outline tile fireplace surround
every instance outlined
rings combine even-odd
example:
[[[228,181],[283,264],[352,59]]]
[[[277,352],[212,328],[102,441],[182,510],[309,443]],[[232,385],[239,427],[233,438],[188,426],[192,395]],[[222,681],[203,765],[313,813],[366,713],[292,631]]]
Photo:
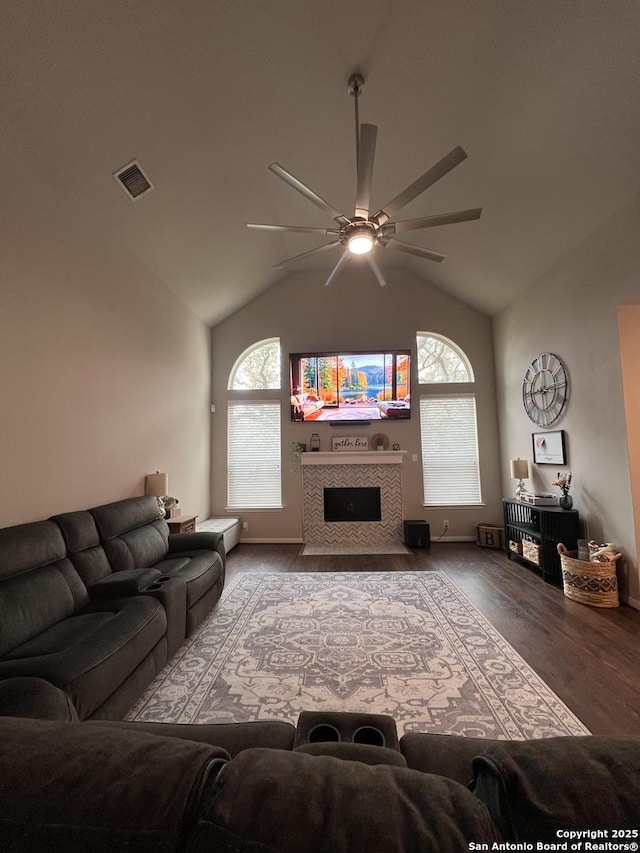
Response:
[[[402,521],[402,467],[405,451],[336,451],[332,452],[308,452],[301,455],[303,479],[303,534],[305,544],[380,545],[401,543],[403,538]],[[379,487],[381,491],[381,522],[324,522],[324,488],[353,488],[357,487]]]

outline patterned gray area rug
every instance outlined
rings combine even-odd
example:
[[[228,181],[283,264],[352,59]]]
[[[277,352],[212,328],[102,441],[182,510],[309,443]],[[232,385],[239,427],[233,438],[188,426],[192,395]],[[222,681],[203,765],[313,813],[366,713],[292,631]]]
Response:
[[[128,720],[206,723],[277,719],[295,723],[301,710],[382,713],[395,717],[399,732],[424,731],[501,738],[527,738],[589,734],[584,726],[442,572],[355,573],[241,574],[229,585],[215,611],[169,663],[129,713]]]

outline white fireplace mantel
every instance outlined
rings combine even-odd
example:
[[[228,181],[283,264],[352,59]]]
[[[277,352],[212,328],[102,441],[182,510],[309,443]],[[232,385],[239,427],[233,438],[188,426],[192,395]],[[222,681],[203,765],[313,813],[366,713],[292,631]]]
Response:
[[[392,464],[402,464],[407,451],[341,451],[319,452],[309,451],[301,454],[300,458],[302,466],[316,466],[349,465],[360,464],[369,465]]]

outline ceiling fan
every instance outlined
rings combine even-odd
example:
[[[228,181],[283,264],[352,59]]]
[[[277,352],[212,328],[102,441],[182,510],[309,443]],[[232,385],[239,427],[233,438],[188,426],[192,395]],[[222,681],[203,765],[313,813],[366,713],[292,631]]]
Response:
[[[276,162],[268,166],[272,172],[326,213],[336,222],[337,227],[327,228],[302,226],[248,223],[248,228],[270,231],[283,231],[320,234],[334,238],[330,242],[285,260],[274,266],[280,268],[321,252],[341,246],[346,248],[325,282],[325,286],[330,284],[352,255],[364,255],[380,285],[385,287],[386,281],[372,254],[373,247],[389,248],[440,263],[447,257],[443,254],[395,239],[396,233],[479,219],[483,208],[468,209],[414,219],[391,221],[394,215],[458,165],[468,156],[459,145],[374,214],[370,214],[370,200],[377,133],[377,126],[359,123],[358,98],[363,91],[364,79],[362,75],[355,73],[349,79],[347,92],[354,97],[355,107],[357,180],[355,214],[350,219]]]

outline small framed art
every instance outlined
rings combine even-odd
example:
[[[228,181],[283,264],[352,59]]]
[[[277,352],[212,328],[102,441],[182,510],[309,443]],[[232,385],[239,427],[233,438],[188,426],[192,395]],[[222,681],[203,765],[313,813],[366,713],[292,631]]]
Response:
[[[533,452],[533,460],[535,464],[546,464],[563,465],[567,464],[565,430],[557,430],[555,431],[538,432],[532,434]]]

